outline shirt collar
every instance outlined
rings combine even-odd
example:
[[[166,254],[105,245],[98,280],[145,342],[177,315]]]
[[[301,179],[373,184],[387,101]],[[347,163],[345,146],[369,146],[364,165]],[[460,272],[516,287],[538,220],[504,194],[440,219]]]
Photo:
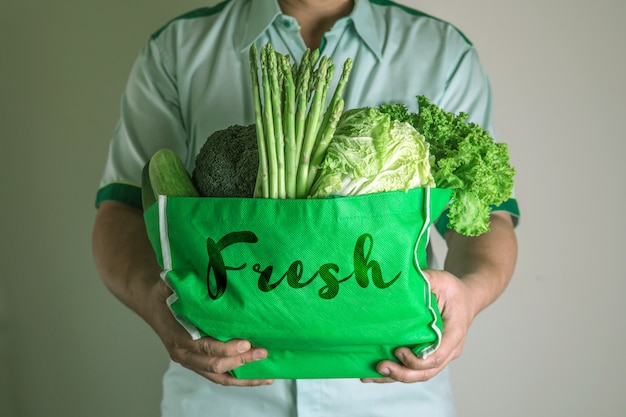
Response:
[[[240,49],[243,52],[247,51],[260,35],[268,29],[277,17],[282,13],[277,0],[248,0],[248,14],[244,19]]]
[[[243,52],[248,50],[252,44],[274,21],[282,13],[277,0],[249,0],[248,15],[246,21],[241,40],[240,49]],[[351,13],[343,19],[347,19],[351,20],[358,35],[379,60],[382,54],[382,41],[380,21],[375,14],[369,0],[355,0],[355,5]]]
[[[356,31],[363,41],[379,60],[382,58],[382,31],[380,19],[375,15],[372,5],[369,0],[355,0],[355,5],[353,10],[348,17],[352,20]]]

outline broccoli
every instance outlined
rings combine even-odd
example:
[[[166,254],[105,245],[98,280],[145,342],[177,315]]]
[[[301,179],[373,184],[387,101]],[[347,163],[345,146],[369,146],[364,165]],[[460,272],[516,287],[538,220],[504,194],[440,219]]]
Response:
[[[259,162],[258,148],[255,123],[247,126],[233,125],[225,129],[216,131],[209,136],[196,157],[195,166],[192,175],[192,179],[200,195],[204,197],[253,197],[258,172]]]

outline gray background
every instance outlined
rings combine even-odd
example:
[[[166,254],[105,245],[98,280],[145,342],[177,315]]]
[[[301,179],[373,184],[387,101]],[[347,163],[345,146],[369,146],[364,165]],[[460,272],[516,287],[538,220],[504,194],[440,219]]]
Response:
[[[625,25],[626,3],[622,0],[539,0],[517,1],[493,0],[405,1],[456,24],[475,42],[494,87],[495,123],[499,139],[508,143],[518,173],[516,187],[523,214],[519,229],[520,255],[514,279],[503,297],[477,318],[467,340],[464,355],[451,366],[460,416],[626,416],[626,397],[624,389],[626,339],[624,329],[626,284],[622,271],[625,241],[623,166],[626,99]],[[5,0],[0,3],[0,173],[2,197],[0,217],[0,417],[157,416],[161,376],[169,358],[150,329],[108,293],[95,272],[89,245],[94,212],[93,202],[109,139],[117,118],[119,98],[131,64],[139,48],[151,32],[179,13],[214,2],[152,0]]]

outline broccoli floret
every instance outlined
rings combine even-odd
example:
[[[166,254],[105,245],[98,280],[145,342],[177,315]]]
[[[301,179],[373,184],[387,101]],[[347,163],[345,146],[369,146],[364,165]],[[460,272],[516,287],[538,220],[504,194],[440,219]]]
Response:
[[[234,125],[222,130],[218,130],[209,136],[196,157],[195,167],[192,174],[192,179],[200,195],[206,197],[253,197],[259,164],[258,148],[255,123],[247,126]]]

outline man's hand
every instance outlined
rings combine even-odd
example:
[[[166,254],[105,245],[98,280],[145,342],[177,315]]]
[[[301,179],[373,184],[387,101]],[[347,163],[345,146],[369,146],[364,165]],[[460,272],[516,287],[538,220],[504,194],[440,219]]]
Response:
[[[394,352],[401,364],[390,361],[381,361],[376,370],[387,378],[362,379],[366,382],[412,382],[427,381],[439,373],[453,360],[460,356],[468,330],[475,316],[500,296],[505,289],[512,276],[517,256],[517,243],[511,216],[504,212],[491,213],[490,232],[476,237],[463,236],[455,232],[449,232],[446,236],[448,251],[443,271],[431,270],[425,271],[430,282],[431,290],[436,296],[443,323],[443,336],[439,348],[425,359],[418,358],[409,348],[399,348]]]
[[[468,329],[475,315],[471,305],[470,293],[464,282],[447,271],[429,270],[425,272],[430,282],[432,292],[436,295],[443,322],[444,330],[442,340],[439,348],[425,359],[419,358],[409,348],[399,348],[394,352],[401,364],[391,361],[381,361],[377,367],[377,371],[388,378],[363,379],[362,382],[421,382],[429,380],[439,373],[453,360],[460,356]]]
[[[104,202],[97,211],[93,234],[93,248],[96,265],[105,285],[119,300],[134,311],[152,327],[164,344],[172,360],[216,383],[225,385],[254,386],[272,383],[272,380],[240,380],[233,377],[228,372],[246,363],[264,358],[268,355],[264,349],[252,348],[249,342],[244,340],[234,340],[224,343],[208,337],[197,340],[193,340],[186,330],[177,322],[166,303],[166,299],[173,292],[159,276],[161,269],[157,262],[155,254],[146,234],[142,210],[116,202]]]
[[[250,362],[261,360],[267,357],[267,350],[259,348],[253,348],[249,341],[239,339],[223,342],[210,337],[193,340],[185,329],[174,318],[165,301],[172,292],[163,281],[159,280],[156,285],[151,296],[154,300],[152,326],[163,342],[172,360],[216,383],[229,386],[258,386],[271,384],[274,380],[241,380],[231,376],[228,372],[238,367]]]

